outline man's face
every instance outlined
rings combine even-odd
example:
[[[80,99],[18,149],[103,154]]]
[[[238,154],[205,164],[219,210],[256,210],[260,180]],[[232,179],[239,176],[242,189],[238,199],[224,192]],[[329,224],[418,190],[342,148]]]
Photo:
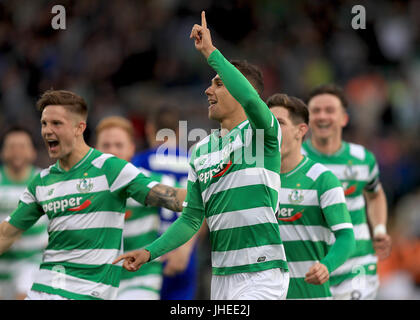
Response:
[[[310,115],[309,125],[312,131],[313,138],[327,139],[342,133],[342,129],[348,124],[348,116],[339,98],[331,94],[321,94],[311,98],[308,104],[308,107]]]
[[[281,153],[283,158],[289,154],[293,151],[300,150],[303,137],[307,130],[307,125],[303,123],[299,124],[294,124],[292,120],[290,119],[289,110],[281,106],[276,106],[269,108],[278,121],[281,127],[282,137]]]
[[[97,144],[96,148],[100,151],[104,153],[109,153],[127,161],[130,161],[133,156],[135,152],[135,144],[131,139],[126,131],[119,127],[112,127],[101,130],[97,138]]]
[[[205,93],[207,96],[210,105],[208,109],[209,111],[208,115],[210,120],[215,120],[221,122],[225,119],[230,117],[234,115],[241,107],[239,103],[229,92],[218,75],[216,75],[212,80],[210,87],[206,89]]]
[[[52,105],[44,108],[41,118],[41,134],[48,151],[49,156],[53,159],[61,159],[69,155],[74,149],[77,143],[77,138],[84,133],[81,127],[81,123],[84,123],[79,116],[69,111],[65,107],[58,105]]]
[[[16,171],[24,169],[34,161],[35,161],[36,153],[30,137],[26,132],[18,131],[9,133],[6,137],[3,144],[2,153],[2,159],[6,165],[11,167]]]

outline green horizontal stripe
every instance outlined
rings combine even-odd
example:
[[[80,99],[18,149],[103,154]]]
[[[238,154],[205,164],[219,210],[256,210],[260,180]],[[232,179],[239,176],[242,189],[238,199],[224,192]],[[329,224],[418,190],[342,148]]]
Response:
[[[69,299],[80,300],[104,300],[99,298],[88,295],[83,295],[61,289],[58,289],[48,286],[42,284],[34,283],[32,286],[32,290],[37,291],[58,295]]]
[[[328,281],[322,285],[318,285],[310,284],[304,281],[304,278],[290,278],[289,286],[286,299],[309,299],[324,298],[331,297],[332,295],[329,288],[329,281]]]
[[[51,232],[49,238],[49,243],[46,249],[53,250],[92,249],[120,249],[122,234],[122,230],[115,228],[90,228],[92,229],[78,230],[68,230]]]
[[[131,221],[135,220],[149,216],[154,215],[159,215],[159,208],[155,207],[128,207],[127,205],[126,211],[130,210],[131,212],[131,216],[125,221]]]
[[[278,191],[261,184],[248,186],[230,189],[213,194],[205,205],[206,216],[208,217],[220,213],[254,208],[259,207],[272,207],[274,211],[278,195]],[[256,196],[254,195],[264,195],[262,196]]]
[[[352,272],[339,275],[333,276],[330,277],[330,286],[334,286],[338,285],[344,281],[350,279],[354,278],[357,276],[361,275],[360,267],[362,267],[365,275],[376,275],[377,271],[376,264],[366,264],[368,265],[359,266],[356,268],[357,272]],[[374,269],[370,266],[372,266],[376,267]],[[371,267],[373,270],[370,270]]]
[[[288,272],[287,262],[283,260],[272,260],[274,261],[269,261],[251,264],[238,266],[228,267],[212,267],[212,273],[215,275],[226,275],[238,273],[249,272],[254,272],[266,270],[276,268],[280,268]]]
[[[158,232],[157,230],[153,230],[146,233],[140,235],[127,237],[124,237],[124,250],[126,251],[130,251],[142,248],[151,243],[158,238]]]
[[[39,249],[40,250],[10,250],[6,252],[0,256],[0,261],[5,260],[17,260],[30,259],[30,260],[38,263],[41,262],[42,258],[42,254],[43,250]]]
[[[358,225],[362,224],[367,223],[366,212],[364,208],[362,209],[351,211],[349,211],[353,225]]]
[[[121,276],[121,280],[132,279],[138,277],[154,274],[155,275],[161,275],[162,273],[162,263],[157,261],[152,261],[141,266],[141,267],[138,271],[132,272],[122,269]]]
[[[64,262],[54,263],[41,263],[40,269],[52,270],[55,267],[60,266],[64,267],[65,274],[78,278],[115,287],[119,286],[120,279],[122,267],[115,265],[110,264],[100,265],[89,265],[79,264]]]
[[[235,250],[260,246],[276,244],[281,244],[278,225],[275,223],[265,223],[261,224],[220,230],[210,232],[210,240],[212,247],[212,251],[224,251]],[[263,237],[260,235],[262,234],[266,235]]]
[[[330,247],[326,242],[320,241],[304,241],[298,240],[300,241],[283,241],[283,244],[288,262],[309,261],[320,260],[324,258],[328,253]]]
[[[31,227],[22,234],[22,238],[27,237],[25,236],[30,236],[42,234],[47,232],[47,225],[45,224],[41,224],[39,225],[35,225]]]
[[[373,242],[370,240],[356,240],[356,247],[352,254],[351,254],[349,258],[358,257],[364,256],[370,254],[375,254],[375,251],[373,247]]]

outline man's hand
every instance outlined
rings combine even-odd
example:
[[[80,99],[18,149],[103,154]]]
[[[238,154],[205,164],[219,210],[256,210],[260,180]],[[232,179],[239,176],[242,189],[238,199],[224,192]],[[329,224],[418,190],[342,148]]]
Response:
[[[195,48],[202,53],[205,57],[207,59],[210,55],[216,48],[213,46],[209,29],[207,28],[207,24],[206,20],[205,13],[206,12],[202,11],[201,16],[201,26],[196,24],[193,27],[190,35],[190,39],[194,39],[195,41]]]
[[[385,234],[379,234],[373,237],[373,243],[374,249],[379,260],[383,260],[387,258],[390,254],[391,250],[391,242],[392,244],[391,238],[388,234],[384,233]]]
[[[116,264],[120,261],[124,259],[123,266],[126,270],[133,272],[139,270],[140,266],[144,264],[149,261],[150,257],[150,252],[144,249],[140,249],[142,250],[135,250],[121,255],[111,264]]]
[[[320,285],[326,282],[329,278],[329,272],[327,268],[324,264],[318,262],[316,263],[310,267],[309,271],[306,273],[305,278],[305,282],[306,282],[310,284]]]

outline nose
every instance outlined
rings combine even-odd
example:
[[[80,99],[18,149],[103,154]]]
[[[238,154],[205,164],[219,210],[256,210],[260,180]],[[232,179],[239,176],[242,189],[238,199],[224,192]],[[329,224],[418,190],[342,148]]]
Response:
[[[211,96],[214,92],[213,88],[211,87],[213,86],[209,86],[205,91],[205,93],[207,96]]]

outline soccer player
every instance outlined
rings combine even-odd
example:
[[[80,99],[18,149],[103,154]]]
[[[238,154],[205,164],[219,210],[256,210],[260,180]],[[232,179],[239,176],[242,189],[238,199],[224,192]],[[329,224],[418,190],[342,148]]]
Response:
[[[41,134],[51,158],[57,160],[55,164],[43,170],[32,179],[22,196],[16,210],[0,224],[0,254],[4,253],[20,235],[44,215],[49,217],[48,231],[49,235],[48,244],[43,254],[43,259],[27,299],[112,299],[116,297],[120,279],[121,266],[112,264],[122,248],[122,234],[127,199],[132,198],[142,204],[152,206],[164,206],[173,210],[182,210],[182,203],[185,199],[185,190],[165,186],[156,182],[145,176],[131,164],[110,154],[104,154],[86,144],[82,133],[86,130],[87,113],[87,105],[83,98],[71,92],[62,90],[49,90],[44,93],[36,103],[41,115]]]
[[[136,167],[140,167],[153,172],[164,174],[163,183],[167,185],[171,185],[178,184],[183,187],[187,187],[189,163],[188,156],[188,151],[181,148],[179,126],[179,113],[168,106],[164,106],[150,113],[145,126],[146,137],[150,148],[138,153],[133,157],[132,162]],[[160,260],[164,262],[162,290],[161,288],[161,300],[189,300],[194,299],[197,286],[198,267],[197,256],[196,235],[192,239],[180,247],[164,255]],[[161,221],[159,230],[159,234],[163,234],[168,228],[178,217],[179,213],[168,210],[164,208],[159,208],[160,217]],[[199,236],[204,235],[206,227],[204,223],[199,232]]]
[[[150,243],[158,237],[158,231],[160,223],[159,212],[157,207],[145,207],[130,197],[127,202],[123,235],[123,246],[125,250],[132,250],[143,247]],[[130,121],[120,116],[111,116],[103,119],[99,122],[96,128],[96,147],[100,152],[112,154],[129,162],[134,154],[135,149],[134,134],[134,130]],[[123,300],[159,300],[162,281],[162,264],[158,261],[153,261],[145,267],[134,273],[129,272],[124,269],[122,271],[118,295],[118,299]],[[156,181],[160,181],[161,176],[151,174],[141,170],[146,175]]]
[[[323,165],[315,162],[302,154],[301,149],[303,139],[308,130],[309,113],[306,106],[302,100],[285,94],[274,94],[266,100],[268,106],[279,122],[282,131],[281,162],[281,179],[282,183],[279,195],[279,201],[280,205],[278,215],[281,237],[284,244],[290,275],[290,280],[287,299],[332,299],[328,280],[331,272],[341,265],[350,255],[355,245],[354,235],[350,216],[346,206],[344,192],[340,182],[336,176]]]
[[[311,91],[308,101],[310,119],[309,123],[312,135],[303,145],[303,151],[310,158],[325,165],[337,176],[343,185],[348,209],[352,220],[356,242],[356,248],[351,256],[343,265],[333,272],[330,278],[331,291],[335,299],[373,299],[376,295],[379,284],[377,273],[377,259],[384,259],[389,255],[391,246],[390,236],[386,233],[387,213],[387,206],[386,197],[379,179],[379,171],[374,155],[363,146],[342,140],[342,130],[347,125],[349,117],[346,111],[347,103],[342,89],[335,85],[323,85]],[[368,218],[373,231],[373,242],[369,231]]]
[[[29,181],[40,171],[32,165],[36,158],[36,153],[31,134],[27,129],[17,126],[11,126],[3,135],[1,151],[1,157],[3,164],[0,168],[0,221],[3,221],[18,205],[19,199]],[[48,237],[47,232],[47,221],[43,219],[22,234],[22,236],[4,255],[0,256],[0,299],[16,299],[21,300],[25,298],[27,292],[32,284],[33,276],[37,269],[42,258],[42,251],[46,246]]]
[[[275,213],[278,208],[278,193],[280,185],[280,146],[281,132],[277,121],[259,95],[263,88],[261,73],[256,67],[244,62],[229,63],[212,43],[204,12],[202,12],[202,23],[193,27],[190,38],[194,39],[196,49],[202,53],[211,67],[217,72],[206,92],[209,103],[209,117],[220,122],[221,128],[197,143],[193,151],[190,166],[187,197],[182,214],[160,238],[144,249],[130,252],[120,256],[114,263],[124,259],[123,266],[128,270],[137,270],[140,265],[152,260],[182,244],[198,231],[205,217],[209,227],[212,252],[212,268],[211,299],[231,300],[236,299],[285,299],[289,278],[285,254]],[[255,161],[249,161],[250,154],[255,155]]]

